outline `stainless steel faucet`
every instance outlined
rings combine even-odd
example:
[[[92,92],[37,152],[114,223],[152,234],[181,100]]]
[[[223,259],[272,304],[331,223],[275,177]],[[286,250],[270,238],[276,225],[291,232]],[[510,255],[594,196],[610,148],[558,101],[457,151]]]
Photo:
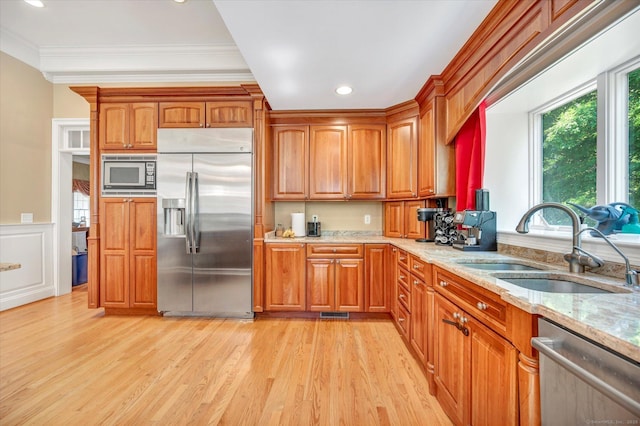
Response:
[[[572,252],[564,255],[564,259],[569,263],[569,271],[575,273],[585,273],[585,265],[594,268],[603,266],[604,262],[600,259],[590,254],[581,248],[581,240],[580,221],[576,213],[568,207],[562,204],[553,202],[546,202],[534,206],[525,213],[516,227],[516,232],[524,234],[529,232],[528,224],[531,217],[535,212],[545,208],[553,208],[561,210],[568,214],[572,221],[572,234],[573,238],[572,245]]]
[[[625,262],[626,272],[625,276],[627,285],[630,286],[636,287],[640,285],[639,281],[638,276],[639,271],[631,269],[630,263],[628,257],[624,255],[624,253],[599,230],[595,228],[589,227],[579,231],[579,235],[588,230],[594,232],[600,235],[609,245],[612,248],[623,258]]]

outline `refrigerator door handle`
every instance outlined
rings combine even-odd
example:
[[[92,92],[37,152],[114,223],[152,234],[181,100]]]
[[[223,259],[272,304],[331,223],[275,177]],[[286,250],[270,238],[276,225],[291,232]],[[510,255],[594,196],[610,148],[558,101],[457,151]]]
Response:
[[[192,182],[193,186],[191,191],[192,203],[192,252],[197,253],[200,251],[200,244],[199,207],[199,181],[197,172],[193,172],[193,177]]]
[[[185,231],[186,253],[191,255],[192,251],[192,241],[191,234],[192,222],[191,213],[192,215],[191,206],[191,200],[192,196],[191,192],[192,186],[192,172],[186,172],[186,185],[185,192],[186,196],[185,211],[185,218],[186,222],[185,227]]]

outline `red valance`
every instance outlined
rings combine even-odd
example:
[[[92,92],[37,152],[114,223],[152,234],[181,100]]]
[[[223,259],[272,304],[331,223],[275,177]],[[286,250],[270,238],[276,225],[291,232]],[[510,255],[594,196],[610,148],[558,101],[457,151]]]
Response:
[[[473,210],[476,208],[475,203],[475,190],[482,188],[484,168],[486,129],[486,104],[484,100],[464,124],[458,133],[455,139],[456,149],[456,210],[461,211],[467,209]]]
[[[90,196],[90,182],[85,180],[75,179],[73,179],[72,184],[72,191],[75,192],[79,192],[87,196]]]

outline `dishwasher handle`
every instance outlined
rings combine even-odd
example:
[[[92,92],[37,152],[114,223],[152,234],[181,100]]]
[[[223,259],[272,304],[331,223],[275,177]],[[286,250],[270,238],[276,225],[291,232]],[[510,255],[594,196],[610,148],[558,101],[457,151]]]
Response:
[[[583,368],[578,364],[570,360],[554,349],[554,340],[549,338],[541,337],[536,337],[531,339],[532,346],[544,355],[569,371],[577,377],[593,387],[612,400],[631,412],[635,415],[640,416],[640,402],[635,400],[595,375]]]

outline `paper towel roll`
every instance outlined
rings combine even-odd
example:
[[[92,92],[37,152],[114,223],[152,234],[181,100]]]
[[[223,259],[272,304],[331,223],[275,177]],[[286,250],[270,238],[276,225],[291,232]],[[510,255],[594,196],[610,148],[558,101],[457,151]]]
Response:
[[[291,228],[295,235],[295,237],[305,237],[305,213],[291,213],[291,224],[292,222]]]

